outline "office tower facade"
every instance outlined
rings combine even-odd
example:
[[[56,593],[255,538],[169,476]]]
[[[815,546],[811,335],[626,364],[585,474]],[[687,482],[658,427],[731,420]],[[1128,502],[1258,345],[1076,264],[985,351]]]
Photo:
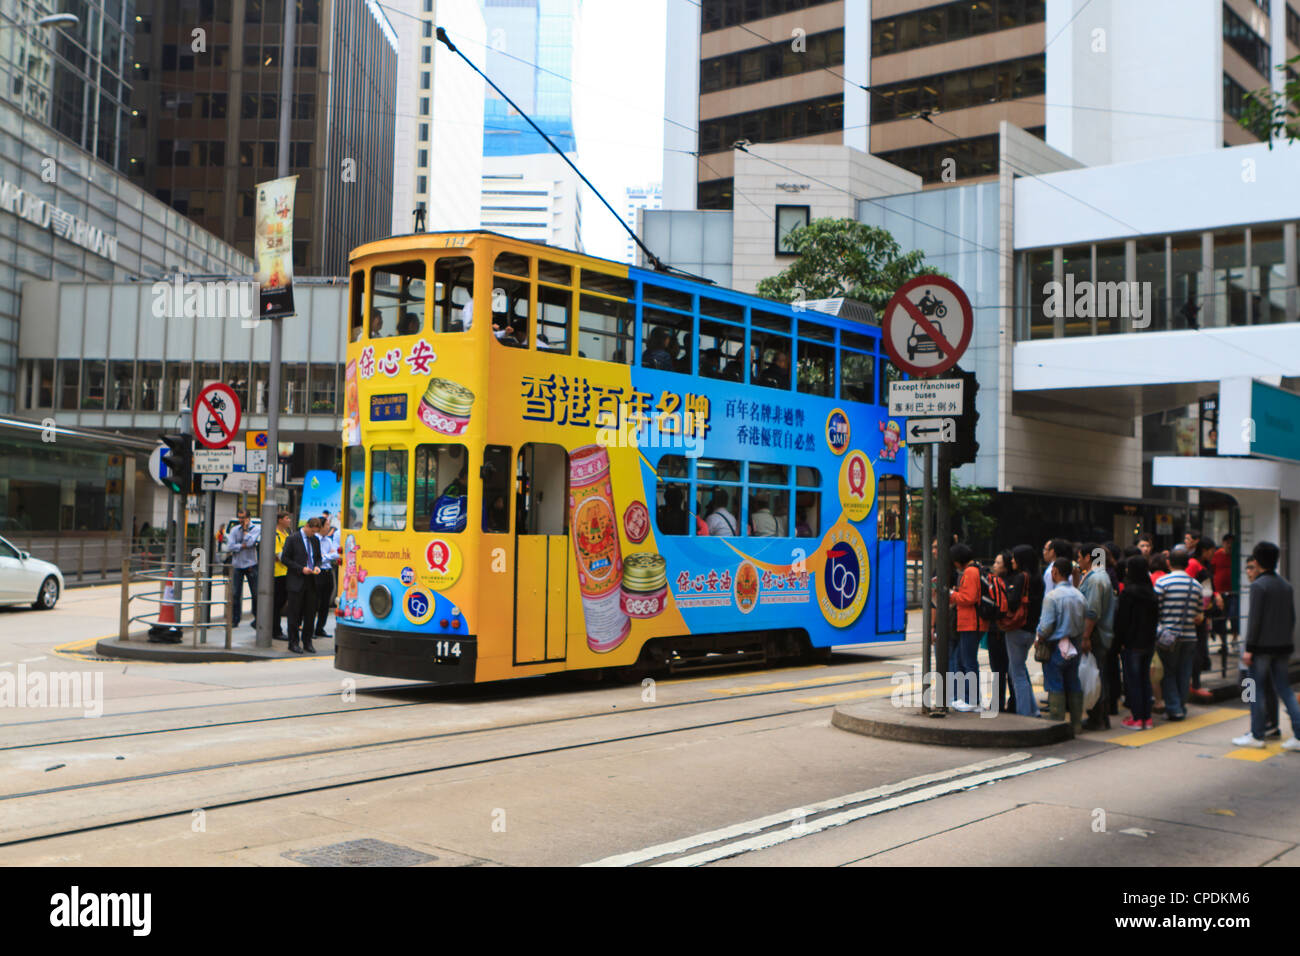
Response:
[[[254,184],[277,176],[284,9],[282,0],[138,0],[129,169],[134,181],[166,203],[240,249],[251,251],[254,232]],[[373,0],[297,0],[288,170],[298,176],[294,251],[295,269],[304,274],[344,274],[349,249],[389,233],[392,224],[398,37],[382,7]]]
[[[574,43],[581,0],[485,0],[483,11],[487,34],[486,73],[565,153],[576,151],[572,102]],[[538,154],[551,151],[541,136],[491,87],[485,90],[484,129],[484,153],[485,157]]]

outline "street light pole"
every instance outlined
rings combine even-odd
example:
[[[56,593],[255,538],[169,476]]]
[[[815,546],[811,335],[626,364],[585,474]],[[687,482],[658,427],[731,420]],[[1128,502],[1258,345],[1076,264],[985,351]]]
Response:
[[[282,347],[282,317],[272,317],[268,385],[267,458],[266,465],[265,495],[262,504],[262,522],[259,554],[258,625],[256,644],[260,649],[272,646],[272,622],[276,617],[274,610],[274,563],[277,557],[274,547],[278,508],[274,493],[279,462],[278,452]],[[279,113],[279,138],[277,154],[277,178],[289,176],[290,126],[292,107],[296,2],[285,2]]]

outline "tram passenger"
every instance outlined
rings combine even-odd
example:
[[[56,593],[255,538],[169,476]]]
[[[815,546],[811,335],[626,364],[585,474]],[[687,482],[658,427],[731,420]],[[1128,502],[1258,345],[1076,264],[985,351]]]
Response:
[[[677,348],[677,357],[674,367],[675,371],[688,374],[691,372],[691,363],[693,352],[693,335],[689,332],[684,332]]]
[[[777,524],[765,497],[756,495],[750,498],[750,532],[753,537],[777,537]]]
[[[727,492],[719,488],[714,490],[709,503],[708,514],[706,521],[710,536],[738,536],[739,531],[736,519],[728,508],[729,498]]]
[[[721,366],[721,352],[716,347],[700,351],[700,375],[702,376],[716,379],[722,377]]]
[[[642,367],[667,371],[673,370],[673,358],[670,351],[671,333],[667,328],[657,327],[652,330],[647,349],[643,354]]]
[[[683,506],[684,497],[681,489],[675,485],[669,485],[664,492],[664,502],[659,517],[659,528],[664,534],[681,535],[687,534],[688,528],[687,520],[688,516]]]
[[[788,389],[790,385],[790,357],[788,351],[776,350],[772,361],[763,372],[758,384],[773,388]]]
[[[397,335],[409,335],[418,333],[420,329],[420,322],[415,313],[409,310],[403,310],[399,319],[397,327]]]
[[[372,309],[370,320],[369,335],[372,338],[383,337],[383,315],[381,310],[377,307]]]

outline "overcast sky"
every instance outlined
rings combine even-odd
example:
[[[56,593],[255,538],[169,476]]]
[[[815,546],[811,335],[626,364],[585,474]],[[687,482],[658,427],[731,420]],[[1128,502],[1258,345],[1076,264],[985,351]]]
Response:
[[[576,45],[574,105],[580,167],[621,216],[625,203],[624,188],[661,182],[662,158],[666,0],[584,0]],[[586,253],[621,260],[628,234],[595,197],[589,194],[583,199],[582,232]]]

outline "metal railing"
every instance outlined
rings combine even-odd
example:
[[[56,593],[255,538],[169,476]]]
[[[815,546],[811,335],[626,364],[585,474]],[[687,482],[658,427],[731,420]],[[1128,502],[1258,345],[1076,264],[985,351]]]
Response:
[[[193,648],[208,643],[208,633],[215,628],[224,629],[224,648],[232,648],[232,568],[218,563],[205,574],[201,562],[169,562],[143,555],[133,555],[121,559],[121,585],[119,635],[122,641],[132,640],[132,626],[144,625],[151,629],[160,628],[179,633],[183,642],[185,630],[189,632],[189,643]],[[131,586],[143,582],[156,582],[159,589],[131,593]],[[140,602],[144,609],[141,613],[132,614],[132,601]],[[174,621],[161,620],[165,606],[170,609]],[[213,621],[213,607],[221,607],[225,610]],[[166,595],[169,584],[173,593]],[[188,609],[190,619],[184,620]]]

